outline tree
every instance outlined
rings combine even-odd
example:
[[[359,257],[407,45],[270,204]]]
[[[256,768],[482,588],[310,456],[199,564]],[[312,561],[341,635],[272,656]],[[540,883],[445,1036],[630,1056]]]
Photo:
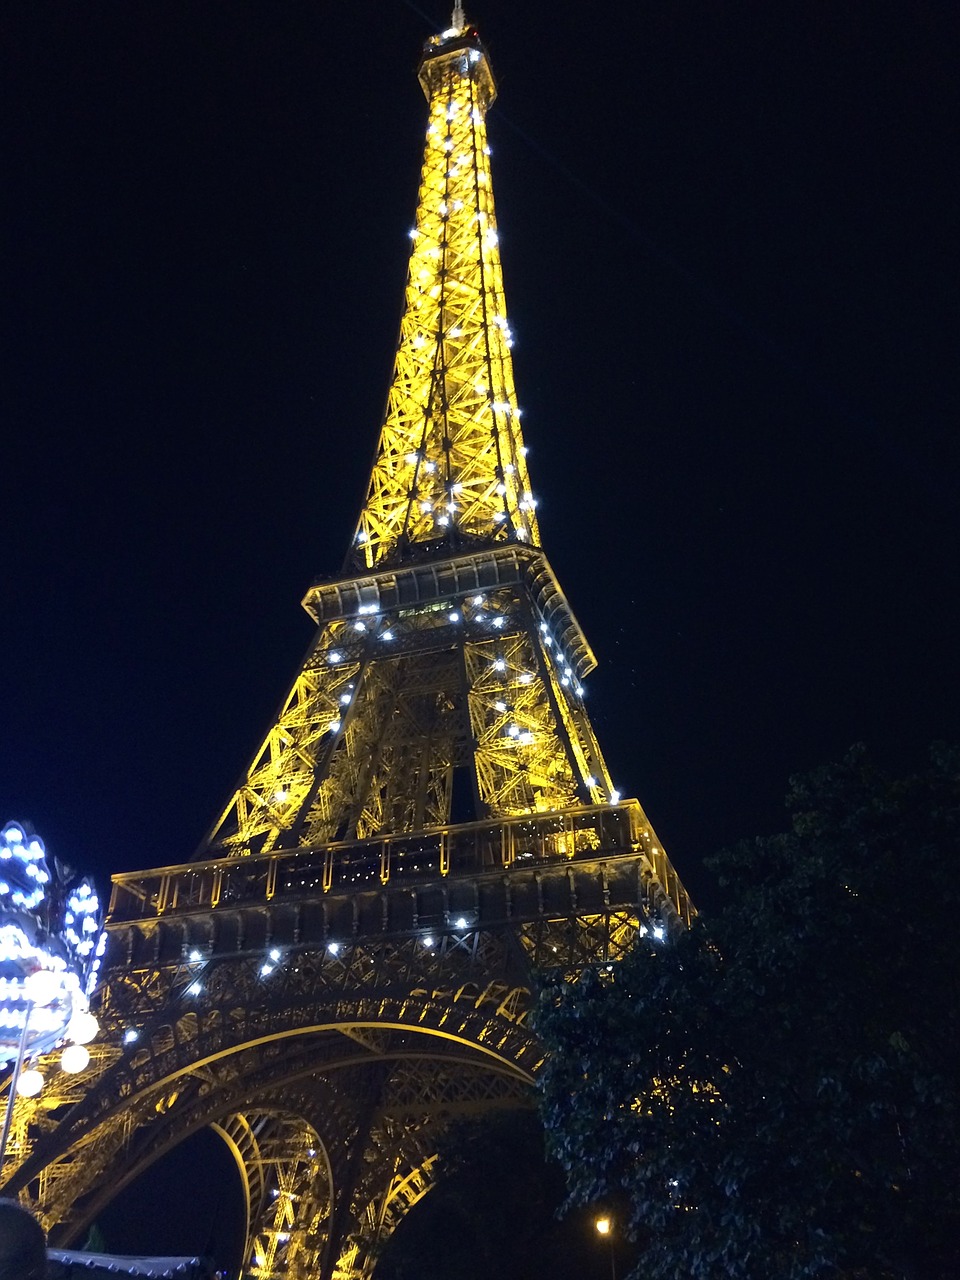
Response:
[[[647,937],[612,971],[587,972],[575,983],[546,986],[536,1024],[550,1051],[541,1083],[541,1106],[549,1149],[566,1170],[570,1204],[622,1202],[628,1226],[644,1247],[637,1274],[647,1280],[810,1280],[818,1276],[856,1280],[953,1280],[960,1268],[960,754],[935,748],[928,769],[906,778],[890,779],[857,747],[842,762],[790,782],[791,827],[784,834],[742,843],[710,860],[725,896],[723,908],[672,943],[651,946]]]

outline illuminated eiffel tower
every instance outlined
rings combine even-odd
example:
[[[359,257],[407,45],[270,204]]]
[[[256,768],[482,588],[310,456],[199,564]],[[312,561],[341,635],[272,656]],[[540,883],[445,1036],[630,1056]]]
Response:
[[[65,1089],[52,1077],[44,1101],[21,1099],[16,1107],[8,1191],[25,1188],[59,1243],[76,1241],[116,1193],[198,1128],[212,1126],[237,1158],[248,1205],[244,1276],[352,1280],[371,1275],[379,1246],[431,1183],[438,1134],[453,1118],[527,1101],[543,1053],[527,1021],[534,969],[614,963],[639,932],[657,938],[689,921],[691,908],[638,803],[616,794],[584,708],[582,683],[595,661],[542,550],[514,386],[485,123],[496,90],[484,48],[458,7],[450,29],[427,42],[418,72],[430,111],[397,360],[369,488],[341,578],[312,585],[303,601],[318,631],[275,722],[192,863],[115,876],[101,999],[102,1038],[89,1068]]]

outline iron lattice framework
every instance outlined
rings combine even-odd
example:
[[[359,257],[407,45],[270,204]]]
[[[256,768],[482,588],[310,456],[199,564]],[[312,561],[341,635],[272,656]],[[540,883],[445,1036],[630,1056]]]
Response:
[[[211,1125],[227,1144],[241,1173],[247,1218],[244,1277],[362,1280],[398,1219],[429,1188],[439,1132],[456,1117],[528,1102],[541,1051],[527,1023],[535,968],[613,964],[641,932],[656,938],[690,921],[691,906],[638,803],[616,795],[584,708],[582,683],[594,658],[541,549],[514,388],[485,125],[495,88],[483,46],[457,9],[452,29],[428,42],[419,68],[430,117],[398,353],[370,486],[341,579],[313,585],[303,603],[318,625],[316,638],[265,741],[192,862],[114,878],[100,1011],[104,1031],[87,1070],[78,1077],[51,1076],[42,1098],[17,1101],[7,1189],[27,1195],[62,1244],[76,1240],[117,1192],[196,1130]]]

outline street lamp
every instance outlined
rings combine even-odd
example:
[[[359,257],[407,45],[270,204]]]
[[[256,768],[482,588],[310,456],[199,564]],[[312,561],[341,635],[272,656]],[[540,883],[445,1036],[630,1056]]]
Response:
[[[607,1215],[600,1215],[595,1219],[594,1224],[597,1233],[608,1240],[609,1246],[611,1276],[611,1280],[616,1280],[616,1263],[614,1243],[613,1219]]]
[[[89,1012],[89,998],[94,986],[107,939],[101,930],[99,900],[93,887],[87,879],[72,885],[47,864],[43,843],[38,837],[28,835],[20,824],[10,823],[0,833],[0,1067],[13,1061],[8,1098],[0,1141],[0,1169],[6,1152],[16,1096],[35,1097],[43,1087],[43,1075],[28,1062],[68,1040],[60,1065],[65,1072],[83,1071],[91,1058],[85,1046],[98,1033],[97,1019]]]

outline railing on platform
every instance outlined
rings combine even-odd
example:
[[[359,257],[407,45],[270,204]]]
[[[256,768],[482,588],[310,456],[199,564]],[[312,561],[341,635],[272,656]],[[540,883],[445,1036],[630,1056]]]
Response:
[[[361,891],[400,880],[413,884],[446,876],[476,875],[520,865],[553,864],[565,861],[640,852],[648,857],[651,872],[683,921],[689,925],[694,912],[684,888],[636,800],[615,805],[589,806],[374,838],[179,865],[114,876],[109,920],[123,922],[175,912],[213,909],[320,893]]]

